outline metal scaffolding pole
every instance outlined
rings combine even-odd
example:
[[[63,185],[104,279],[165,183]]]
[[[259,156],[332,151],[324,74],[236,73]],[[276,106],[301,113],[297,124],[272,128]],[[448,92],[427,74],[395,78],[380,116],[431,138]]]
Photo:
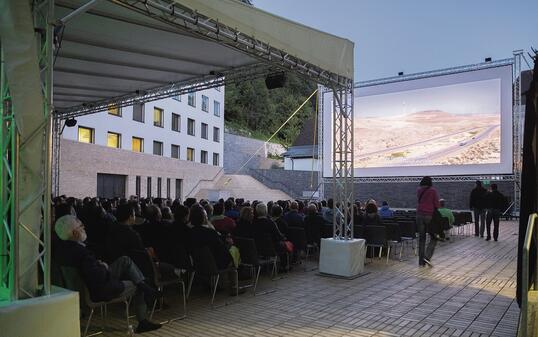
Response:
[[[13,14],[12,21],[7,20],[2,27],[2,87],[1,91],[2,109],[2,128],[0,146],[2,151],[0,208],[2,215],[2,245],[10,255],[2,258],[7,269],[2,269],[2,286],[7,285],[10,290],[8,301],[50,294],[50,187],[52,84],[52,66],[53,16],[54,4],[52,0],[34,1],[30,2],[9,0],[3,4]],[[23,44],[29,47],[23,51],[13,46]],[[20,63],[16,67],[7,67],[16,60]],[[17,26],[12,25],[17,20]],[[19,83],[25,83],[24,88]]]
[[[514,194],[513,198],[514,206],[513,213],[519,215],[520,209],[521,185],[522,159],[522,150],[523,146],[522,139],[522,120],[521,116],[522,112],[521,89],[521,67],[524,50],[517,50],[513,52],[514,57],[512,69],[513,71],[513,106],[512,110],[513,122],[512,120],[513,128],[513,162],[514,184]]]
[[[332,165],[333,171],[333,188],[334,202],[333,225],[333,238],[346,240],[353,239],[353,205],[354,201],[353,184],[353,93],[352,81],[345,87],[337,88],[333,88],[333,161]]]

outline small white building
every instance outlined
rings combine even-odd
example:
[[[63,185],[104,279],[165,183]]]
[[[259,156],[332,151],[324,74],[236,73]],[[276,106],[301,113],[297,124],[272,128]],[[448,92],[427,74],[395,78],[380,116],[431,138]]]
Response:
[[[314,119],[304,121],[301,131],[295,140],[292,146],[289,147],[287,151],[283,153],[284,161],[284,170],[307,171],[319,171],[321,167],[321,163],[318,157],[318,142],[315,131],[316,127]]]
[[[110,197],[114,196],[127,197],[131,195],[178,198],[182,199],[194,195],[204,181],[214,180],[222,173],[224,134],[224,87],[221,87],[122,108],[111,106],[107,111],[85,116],[77,117],[77,126],[65,128],[62,135],[60,162],[60,194],[77,197],[94,196]]]

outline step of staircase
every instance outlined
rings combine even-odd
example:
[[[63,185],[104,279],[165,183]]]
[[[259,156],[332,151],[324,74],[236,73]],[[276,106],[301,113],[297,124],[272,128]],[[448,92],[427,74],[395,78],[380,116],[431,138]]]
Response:
[[[229,197],[240,198],[251,201],[258,200],[266,202],[271,201],[292,199],[289,195],[279,190],[269,188],[250,176],[246,175],[224,175],[215,182],[213,187],[201,189],[196,195],[196,199],[208,198],[213,192],[218,191],[223,198]]]

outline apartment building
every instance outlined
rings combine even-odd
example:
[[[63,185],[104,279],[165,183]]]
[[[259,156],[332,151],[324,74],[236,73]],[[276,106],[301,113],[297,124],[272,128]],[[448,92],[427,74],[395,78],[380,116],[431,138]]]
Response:
[[[132,195],[177,198],[183,199],[195,194],[202,182],[213,180],[221,174],[223,165],[224,107],[224,86],[122,108],[112,105],[106,111],[77,118],[77,126],[65,128],[62,135],[60,161],[60,194],[78,197],[93,196],[110,197],[114,196],[127,197]]]

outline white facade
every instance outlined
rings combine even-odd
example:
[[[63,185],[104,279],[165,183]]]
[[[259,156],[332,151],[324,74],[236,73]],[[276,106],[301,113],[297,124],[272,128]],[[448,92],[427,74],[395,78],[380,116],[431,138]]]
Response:
[[[319,171],[320,166],[321,162],[317,159],[309,158],[299,158],[285,157],[284,160],[284,170],[307,171]]]
[[[202,150],[207,152],[207,164],[213,165],[214,154],[218,154],[218,166],[222,166],[224,127],[224,86],[218,89],[208,89],[203,91],[192,93],[196,97],[194,106],[188,105],[188,95],[182,95],[178,97],[162,99],[144,104],[144,122],[140,122],[133,119],[133,106],[121,108],[121,116],[113,115],[107,112],[102,112],[85,116],[77,117],[77,125],[71,128],[65,127],[63,134],[63,138],[77,141],[80,127],[93,129],[94,144],[107,146],[108,133],[112,132],[120,135],[121,143],[120,149],[132,151],[132,137],[143,138],[143,153],[154,156],[154,141],[161,142],[163,146],[163,156],[172,158],[172,145],[179,146],[179,160],[187,160],[187,148],[194,149],[194,161],[200,164]],[[154,108],[163,109],[163,127],[154,125]],[[180,115],[179,131],[172,130],[172,114]],[[188,119],[194,120],[194,135],[188,135]],[[203,97],[207,97],[209,103],[207,112],[202,110]],[[202,138],[202,123],[207,124],[207,139]],[[218,113],[214,109],[217,104]]]
[[[124,107],[119,114],[116,109],[76,118],[78,124],[74,127],[65,127],[62,137],[60,160],[60,194],[77,197],[94,196],[114,196],[127,197],[131,195],[178,198],[182,199],[193,196],[206,185],[220,178],[223,173],[224,129],[224,87],[145,103],[144,105]],[[133,149],[133,137],[143,140],[140,152]],[[194,156],[188,159],[189,152]]]

